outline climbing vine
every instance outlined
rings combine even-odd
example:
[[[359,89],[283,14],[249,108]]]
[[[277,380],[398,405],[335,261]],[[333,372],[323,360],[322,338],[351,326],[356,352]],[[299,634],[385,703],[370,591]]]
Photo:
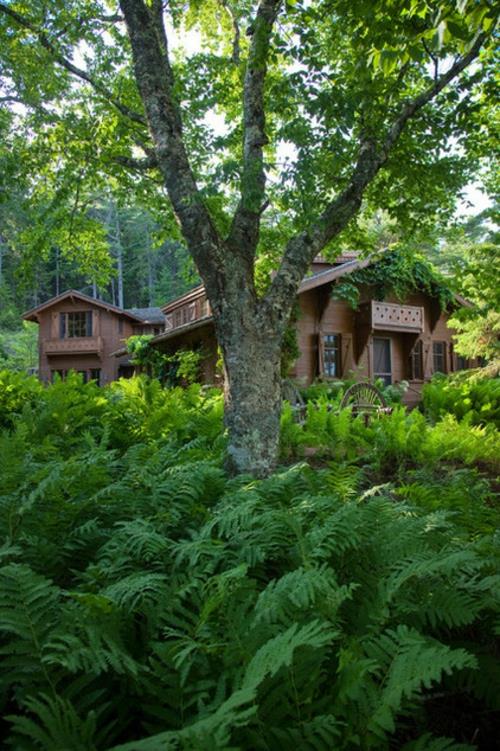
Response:
[[[127,351],[130,356],[130,362],[153,377],[159,377],[164,363],[164,356],[157,350],[149,346],[151,340],[154,335],[135,335],[128,338],[126,343]]]
[[[332,290],[332,296],[336,299],[342,299],[349,303],[353,309],[358,309],[360,293],[360,286],[365,285],[372,287],[376,298],[383,299],[390,293],[395,294],[398,299],[402,301],[410,294],[417,291],[426,293],[438,299],[443,310],[453,301],[453,293],[445,281],[428,261],[423,256],[414,256],[410,257],[405,254],[395,251],[386,254],[375,263],[367,267],[356,271],[339,280]]]
[[[130,336],[127,342],[127,350],[131,357],[131,363],[139,367],[150,376],[157,378],[168,386],[187,385],[194,383],[199,379],[199,373],[201,362],[205,356],[205,352],[188,349],[182,349],[170,355],[162,353],[149,345],[153,335]]]

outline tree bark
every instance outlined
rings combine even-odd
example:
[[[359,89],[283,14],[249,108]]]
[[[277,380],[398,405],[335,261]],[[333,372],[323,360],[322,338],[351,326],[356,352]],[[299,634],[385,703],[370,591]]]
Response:
[[[227,337],[227,327],[218,325],[218,338],[223,353],[224,369],[224,397],[225,405],[224,420],[228,435],[226,467],[230,473],[249,473],[261,477],[268,475],[275,466],[279,451],[280,419],[282,404],[281,358],[281,337],[261,330],[256,320],[254,327],[233,327],[232,336]]]

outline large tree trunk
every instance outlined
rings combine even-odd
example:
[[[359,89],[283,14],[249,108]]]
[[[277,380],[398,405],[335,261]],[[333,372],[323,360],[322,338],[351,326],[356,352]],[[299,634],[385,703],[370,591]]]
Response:
[[[282,401],[281,353],[282,335],[289,312],[283,307],[279,316],[274,313],[256,297],[253,285],[245,272],[244,258],[233,256],[223,299],[213,310],[217,337],[222,352],[224,367],[225,424],[228,434],[227,469],[232,473],[250,473],[260,477],[268,475],[274,468],[278,460]]]
[[[225,377],[224,395],[225,399],[225,425],[228,431],[227,469],[232,473],[249,473],[262,477],[268,475],[274,468],[278,459],[282,397],[280,343],[277,337],[270,338],[253,326],[240,336],[226,341],[223,333],[219,338],[224,357]]]

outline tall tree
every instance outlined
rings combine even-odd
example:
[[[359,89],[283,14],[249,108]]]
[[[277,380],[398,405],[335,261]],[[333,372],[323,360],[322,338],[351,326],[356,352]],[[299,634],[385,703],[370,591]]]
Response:
[[[81,196],[84,183],[96,184],[109,176],[125,190],[151,196],[166,225],[173,214],[208,292],[225,369],[225,419],[229,434],[228,463],[236,470],[266,474],[277,457],[281,402],[280,349],[298,286],[315,255],[331,245],[351,225],[363,202],[385,209],[409,230],[453,205],[453,197],[468,180],[481,153],[478,146],[481,93],[490,80],[496,12],[489,0],[316,0],[307,3],[278,0],[208,0],[187,4],[157,0],[119,0],[117,8],[103,0],[0,2],[3,35],[2,66],[9,71],[8,92],[23,100],[44,136],[30,143],[30,155],[52,150],[53,196],[66,202],[70,184]],[[171,45],[185,28],[198,30],[202,51],[190,54]],[[277,268],[263,289],[256,286],[256,260],[267,253]],[[217,114],[224,124],[217,130],[209,125]],[[172,213],[161,202],[165,188]],[[39,190],[47,191],[48,168]],[[462,148],[449,150],[452,137]],[[47,128],[53,136],[47,147]]]

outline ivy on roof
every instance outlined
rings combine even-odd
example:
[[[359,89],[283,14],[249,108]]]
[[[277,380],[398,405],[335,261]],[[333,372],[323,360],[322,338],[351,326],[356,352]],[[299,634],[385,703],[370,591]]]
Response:
[[[354,310],[359,307],[360,289],[362,285],[373,287],[374,297],[378,299],[384,299],[390,294],[394,294],[400,301],[404,301],[409,295],[415,292],[421,292],[438,299],[442,310],[446,309],[454,300],[453,292],[446,281],[426,258],[420,255],[410,255],[397,251],[392,251],[384,254],[381,258],[365,268],[359,269],[340,279],[334,286],[332,292],[332,297],[347,301]]]

